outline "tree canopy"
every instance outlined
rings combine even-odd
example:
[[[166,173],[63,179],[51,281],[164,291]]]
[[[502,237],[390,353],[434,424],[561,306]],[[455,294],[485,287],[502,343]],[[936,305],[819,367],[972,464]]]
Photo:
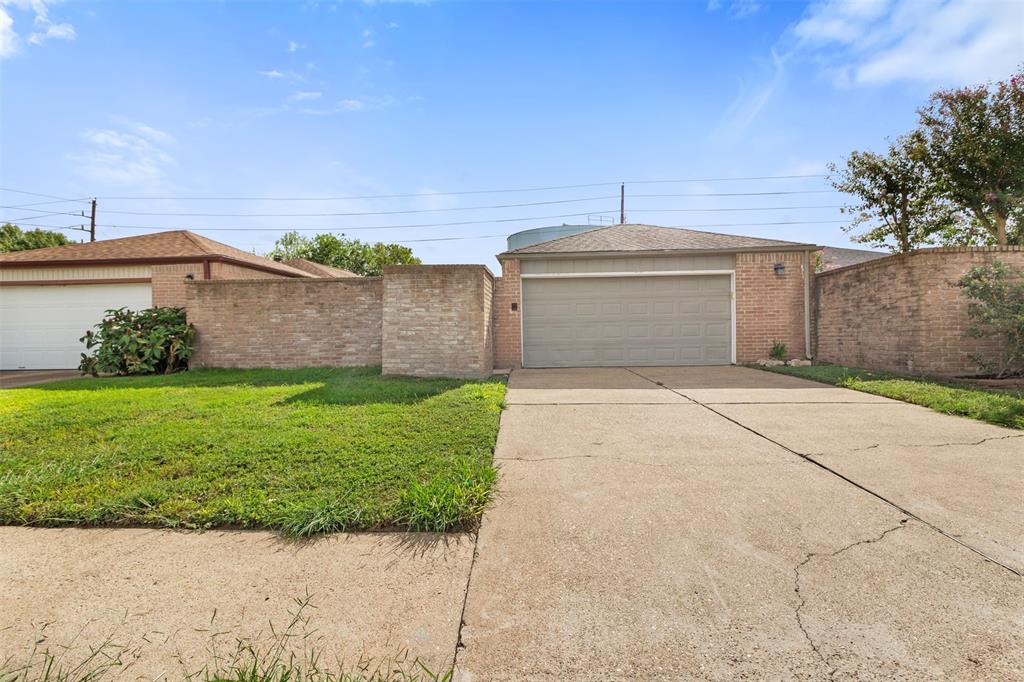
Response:
[[[841,209],[854,217],[845,230],[854,231],[867,223],[868,227],[852,239],[878,247],[888,247],[897,252],[906,252],[923,244],[930,243],[934,235],[956,220],[954,208],[941,197],[924,161],[924,137],[917,132],[893,141],[885,154],[854,151],[847,159],[844,167],[830,166],[830,180],[835,188],[857,198],[858,202]]]
[[[378,276],[382,274],[384,266],[402,264],[421,264],[420,259],[414,256],[410,248],[398,244],[378,243],[368,243],[338,235],[323,233],[308,237],[293,231],[285,234],[276,241],[274,248],[266,256],[283,261],[299,258],[347,270],[363,276]]]
[[[1022,219],[1024,212],[1024,67],[1008,80],[991,84],[940,91],[932,95],[929,103],[918,112],[927,144],[926,161],[938,187],[949,199],[972,213],[976,221],[990,233],[994,242],[1000,245],[1019,244],[1023,242]]]
[[[864,229],[853,239],[901,252],[934,242],[942,245],[1024,244],[1024,67],[1006,81],[936,92],[918,112],[921,127],[891,143],[884,155],[866,151],[853,151],[842,166],[830,165],[831,181],[836,189],[854,196],[857,200],[843,209],[854,217],[846,230]]]
[[[0,228],[0,253],[20,251],[64,245],[74,243],[62,233],[41,229],[36,229],[25,231],[15,224],[5,223]]]

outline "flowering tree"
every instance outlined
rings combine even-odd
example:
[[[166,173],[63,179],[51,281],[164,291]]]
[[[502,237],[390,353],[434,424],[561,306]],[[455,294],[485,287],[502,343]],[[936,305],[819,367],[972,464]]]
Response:
[[[930,242],[933,236],[961,222],[949,202],[942,199],[925,162],[925,144],[923,134],[917,132],[895,139],[884,154],[853,151],[842,168],[830,164],[830,182],[835,188],[856,198],[857,202],[841,209],[852,216],[851,223],[843,229],[853,232],[865,224],[871,225],[867,230],[853,236],[854,240],[902,253]]]
[[[927,149],[926,162],[940,192],[951,201],[972,214],[974,218],[989,234],[993,242],[1000,245],[1024,243],[1024,114],[1024,68],[1007,80],[991,84],[940,91],[932,95],[928,105],[918,111]]]

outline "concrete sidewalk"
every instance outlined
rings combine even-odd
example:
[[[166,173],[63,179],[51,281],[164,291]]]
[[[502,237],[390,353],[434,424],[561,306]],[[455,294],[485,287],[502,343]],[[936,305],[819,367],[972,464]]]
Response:
[[[743,368],[698,368],[514,371],[496,453],[502,467],[501,496],[482,524],[457,659],[457,679],[467,682],[502,680],[859,679],[1011,679],[1024,671],[1024,586],[1015,569],[1024,529],[1020,499],[1011,492],[1024,471],[1020,456],[983,450],[992,442],[1020,444],[1013,432],[850,391]],[[896,448],[889,460],[863,460],[849,475],[898,498],[905,512],[793,451],[854,462],[847,449],[875,445]],[[913,445],[937,443],[943,455]],[[981,445],[948,445],[1006,436]],[[938,462],[943,473],[922,475]],[[997,478],[1004,484],[985,490]]]
[[[302,658],[316,650],[322,664],[332,668],[336,660],[350,669],[361,661],[391,669],[389,661],[402,661],[410,671],[417,657],[434,671],[451,667],[473,548],[472,536],[386,533],[338,534],[312,541],[290,542],[270,532],[187,532],[134,529],[49,529],[0,527],[0,665],[10,657],[23,662],[33,647],[62,653],[65,667],[86,660],[91,649],[104,646],[104,654],[120,657],[123,664],[111,677],[134,680],[182,680],[218,659],[228,661],[243,638],[262,650],[272,646],[297,615],[283,651]]]

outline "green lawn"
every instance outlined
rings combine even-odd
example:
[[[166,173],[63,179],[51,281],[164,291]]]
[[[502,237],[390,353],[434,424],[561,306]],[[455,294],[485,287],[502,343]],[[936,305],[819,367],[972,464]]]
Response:
[[[764,368],[769,370],[891,398],[927,407],[940,412],[968,417],[1011,428],[1024,429],[1024,390],[993,390],[965,385],[832,365],[804,367],[784,367]]]
[[[475,381],[381,377],[377,368],[287,370],[200,370],[169,376],[87,379],[0,391],[0,523],[54,525],[138,525],[199,528],[220,527],[273,528],[293,537],[349,529],[399,528],[436,531],[464,528],[476,521],[490,498],[496,475],[492,457],[505,388],[503,380]]]

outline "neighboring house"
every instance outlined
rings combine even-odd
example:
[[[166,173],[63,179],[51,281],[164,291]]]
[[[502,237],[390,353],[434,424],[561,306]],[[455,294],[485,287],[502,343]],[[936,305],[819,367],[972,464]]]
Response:
[[[651,365],[709,365],[753,361],[767,357],[773,342],[786,343],[791,357],[804,357],[810,345],[810,284],[817,245],[644,225],[627,224],[595,229],[510,250],[498,255],[504,275],[495,283],[494,312],[495,367],[565,367]]]
[[[817,270],[822,272],[884,258],[893,254],[868,250],[825,246],[822,249]]]
[[[304,259],[299,258],[290,260],[284,262],[285,265],[299,269],[316,277],[323,278],[359,277],[361,276],[350,271],[318,263]]]
[[[202,279],[309,278],[319,276],[220,243],[184,230],[0,254],[0,370],[77,368],[83,348],[79,338],[102,319],[105,310],[123,307],[138,309],[159,306],[184,307],[186,281]]]

